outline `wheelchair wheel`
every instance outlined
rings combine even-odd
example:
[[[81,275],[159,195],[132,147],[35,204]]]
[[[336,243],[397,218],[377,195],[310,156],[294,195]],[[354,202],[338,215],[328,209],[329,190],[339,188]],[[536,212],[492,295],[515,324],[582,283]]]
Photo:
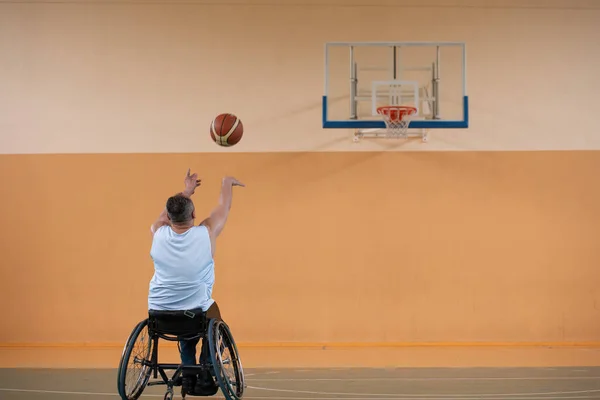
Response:
[[[211,356],[211,361],[213,365],[214,373],[218,383],[224,395],[227,400],[240,400],[243,396],[245,386],[243,369],[237,348],[235,342],[227,324],[223,321],[211,320],[209,326],[208,337]]]
[[[135,400],[139,398],[147,385],[152,370],[150,366],[152,351],[152,344],[148,332],[148,320],[143,320],[134,328],[127,341],[123,351],[119,366],[117,387],[120,397],[124,400]]]

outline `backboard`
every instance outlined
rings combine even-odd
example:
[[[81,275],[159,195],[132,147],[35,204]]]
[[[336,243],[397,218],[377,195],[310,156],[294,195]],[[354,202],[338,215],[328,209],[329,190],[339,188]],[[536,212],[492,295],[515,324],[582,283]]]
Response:
[[[414,106],[418,111],[410,120],[409,129],[435,129],[468,128],[468,98],[466,88],[466,48],[463,42],[331,42],[325,44],[325,92],[323,98],[323,128],[332,129],[381,129],[387,127],[377,111],[379,106],[399,105]]]

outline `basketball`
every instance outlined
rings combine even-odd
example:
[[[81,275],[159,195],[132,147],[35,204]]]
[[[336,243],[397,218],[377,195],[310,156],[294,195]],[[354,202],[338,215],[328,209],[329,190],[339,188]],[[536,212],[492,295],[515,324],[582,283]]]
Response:
[[[221,114],[214,118],[211,124],[210,131],[211,137],[215,143],[221,146],[225,146],[226,147],[235,145],[240,141],[243,135],[243,125],[241,120],[233,114],[225,113],[226,114]]]

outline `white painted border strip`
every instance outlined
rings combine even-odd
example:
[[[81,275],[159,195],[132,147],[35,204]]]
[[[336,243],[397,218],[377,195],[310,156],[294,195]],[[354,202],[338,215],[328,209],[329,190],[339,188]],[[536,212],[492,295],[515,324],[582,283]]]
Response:
[[[471,393],[465,394],[427,394],[417,393],[413,394],[403,393],[388,394],[382,393],[355,393],[333,392],[310,391],[286,389],[278,389],[247,386],[252,389],[276,392],[309,394],[333,396],[354,396],[383,397],[387,399],[400,397],[404,398],[419,399],[433,397],[447,399],[459,399],[470,398],[479,399],[483,398],[492,399],[506,397],[514,399],[514,396],[547,396],[554,395],[579,394],[600,393],[600,389],[595,389],[576,391],[535,392],[529,393],[487,393],[475,394]]]
[[[315,382],[322,381],[326,382],[333,381],[345,381],[349,382],[362,381],[444,381],[493,381],[497,380],[508,381],[517,381],[521,380],[530,381],[537,381],[572,380],[596,380],[600,381],[600,376],[584,376],[568,377],[564,376],[554,377],[547,376],[549,377],[413,377],[392,377],[370,378],[253,378],[252,381],[269,382],[297,382],[308,381]]]

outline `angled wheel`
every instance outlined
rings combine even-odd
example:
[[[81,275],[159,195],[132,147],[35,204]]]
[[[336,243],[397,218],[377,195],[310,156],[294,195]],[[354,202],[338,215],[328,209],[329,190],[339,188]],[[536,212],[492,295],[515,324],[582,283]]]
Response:
[[[243,368],[235,342],[227,324],[223,321],[211,320],[209,326],[208,335],[211,358],[215,376],[220,387],[224,395],[227,400],[238,400],[242,399],[245,386]]]
[[[148,333],[147,320],[144,320],[136,325],[129,337],[123,350],[118,371],[118,379],[117,386],[120,397],[124,400],[135,400],[139,398],[144,390],[147,384],[151,374],[151,367],[152,343]]]

